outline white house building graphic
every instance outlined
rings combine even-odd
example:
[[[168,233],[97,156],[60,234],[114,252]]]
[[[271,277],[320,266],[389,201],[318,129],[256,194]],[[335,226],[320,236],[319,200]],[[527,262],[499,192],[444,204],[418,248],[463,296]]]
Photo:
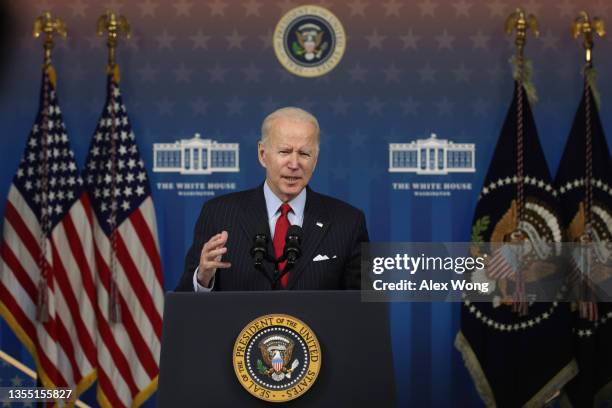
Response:
[[[436,135],[432,133],[428,139],[418,139],[409,143],[389,143],[389,172],[411,172],[424,175],[442,175],[450,173],[466,173],[475,172],[475,144],[467,143],[457,144],[445,139],[438,139]]]
[[[173,143],[155,143],[153,146],[154,172],[177,172],[181,174],[200,175],[211,174],[217,172],[239,172],[239,143],[219,143],[210,139],[201,139],[199,133],[196,133],[192,139],[182,139]]]

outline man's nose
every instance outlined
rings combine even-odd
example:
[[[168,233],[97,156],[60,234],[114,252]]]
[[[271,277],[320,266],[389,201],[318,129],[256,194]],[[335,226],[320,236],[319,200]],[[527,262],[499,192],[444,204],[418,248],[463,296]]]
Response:
[[[288,167],[292,169],[296,169],[299,168],[298,154],[299,153],[295,152],[289,155]]]

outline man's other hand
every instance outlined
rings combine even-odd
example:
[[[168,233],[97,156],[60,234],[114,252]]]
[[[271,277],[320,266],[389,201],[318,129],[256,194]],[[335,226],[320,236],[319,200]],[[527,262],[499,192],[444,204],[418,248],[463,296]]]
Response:
[[[223,231],[215,235],[207,242],[204,244],[201,252],[200,261],[197,274],[197,279],[200,285],[208,288],[212,279],[216,272],[217,268],[231,268],[231,263],[227,262],[221,262],[222,257],[227,251],[226,243],[228,238],[228,231]]]

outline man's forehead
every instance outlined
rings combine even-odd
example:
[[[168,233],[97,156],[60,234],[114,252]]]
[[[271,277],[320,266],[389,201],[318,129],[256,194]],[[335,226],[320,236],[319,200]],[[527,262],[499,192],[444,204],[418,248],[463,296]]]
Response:
[[[316,126],[312,122],[305,120],[297,118],[283,117],[279,117],[272,120],[270,127],[272,131],[278,131],[282,130],[285,131],[293,129],[297,129],[301,130],[304,128],[309,128],[313,130],[313,133],[316,129]]]
[[[274,124],[270,131],[270,136],[278,142],[283,140],[304,139],[308,142],[316,140],[316,128],[312,123],[304,121],[290,121],[281,123]]]

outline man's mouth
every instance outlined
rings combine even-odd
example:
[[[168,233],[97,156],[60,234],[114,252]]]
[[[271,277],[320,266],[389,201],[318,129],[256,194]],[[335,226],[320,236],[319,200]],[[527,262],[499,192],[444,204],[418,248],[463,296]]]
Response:
[[[299,177],[283,176],[281,177],[291,183],[298,181],[298,180],[302,178]]]

